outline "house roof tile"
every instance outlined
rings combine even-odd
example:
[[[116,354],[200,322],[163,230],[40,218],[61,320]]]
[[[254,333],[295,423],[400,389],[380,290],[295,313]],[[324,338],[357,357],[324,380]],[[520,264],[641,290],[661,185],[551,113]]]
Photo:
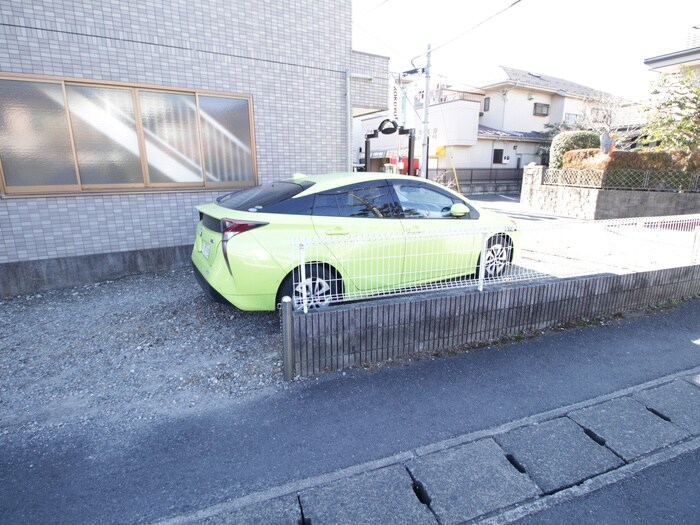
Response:
[[[494,83],[489,86],[484,86],[483,89],[493,86],[500,85],[507,83],[516,83],[520,85],[536,88],[541,88],[550,91],[558,92],[563,95],[575,95],[587,98],[593,98],[597,99],[611,97],[609,94],[592,88],[563,79],[551,76],[508,67],[500,66],[508,78],[504,81]]]
[[[478,136],[480,137],[507,140],[542,141],[544,137],[543,133],[532,131],[528,132],[507,130],[501,130],[481,125],[478,125]]]

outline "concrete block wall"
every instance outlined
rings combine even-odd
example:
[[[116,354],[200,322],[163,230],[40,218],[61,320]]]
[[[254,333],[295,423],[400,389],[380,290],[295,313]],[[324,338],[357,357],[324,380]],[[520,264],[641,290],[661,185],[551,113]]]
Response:
[[[684,193],[620,190],[599,190],[597,197],[595,219],[605,219],[650,216],[679,215],[700,213],[700,193]]]
[[[4,297],[114,278],[145,271],[168,269],[189,264],[189,253],[194,240],[198,213],[195,206],[213,201],[222,191],[208,192],[172,192],[106,195],[52,196],[45,197],[0,199],[0,297]]]
[[[700,294],[700,265],[623,275],[606,274],[597,276],[546,282],[487,288],[482,292],[472,290],[454,291],[437,294],[410,296],[340,306],[307,314],[293,313],[291,320],[283,317],[283,323],[291,323],[293,328],[292,346],[295,375],[310,376],[355,365],[376,363],[415,353],[444,351],[475,343],[485,343],[581,319],[612,314]]]

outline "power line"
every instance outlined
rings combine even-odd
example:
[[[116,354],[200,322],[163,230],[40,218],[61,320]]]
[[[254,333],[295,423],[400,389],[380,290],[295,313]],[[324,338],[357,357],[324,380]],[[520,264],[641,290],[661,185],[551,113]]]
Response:
[[[452,43],[461,38],[470,32],[496,17],[510,9],[522,1],[523,0],[516,0],[506,7],[483,20],[447,41],[433,48],[432,48],[431,52],[434,52]],[[427,53],[423,53],[411,59],[411,63],[415,68],[414,60],[427,55]]]

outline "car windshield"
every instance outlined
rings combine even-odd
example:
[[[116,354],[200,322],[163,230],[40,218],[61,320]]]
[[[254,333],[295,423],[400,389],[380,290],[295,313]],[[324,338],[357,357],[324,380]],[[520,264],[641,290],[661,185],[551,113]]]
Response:
[[[227,208],[240,211],[263,211],[270,207],[282,202],[293,197],[307,188],[313,183],[306,182],[304,183],[299,183],[288,181],[278,181],[226,194],[217,199],[218,204]]]

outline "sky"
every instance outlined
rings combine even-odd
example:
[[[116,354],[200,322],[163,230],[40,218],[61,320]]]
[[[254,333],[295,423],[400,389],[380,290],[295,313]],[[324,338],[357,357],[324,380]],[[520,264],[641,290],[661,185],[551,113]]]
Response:
[[[700,26],[700,0],[633,1],[629,0],[587,0],[583,2],[568,0],[521,0],[505,11],[486,21],[491,16],[513,4],[517,0],[353,0],[353,49],[391,57],[390,70],[396,72],[412,69],[411,58],[418,67],[425,66],[428,43],[435,50],[432,54],[431,83],[440,78],[448,83],[481,86],[503,77],[497,66],[506,66],[561,78],[632,100],[643,102],[648,99],[654,79],[659,76],[643,64],[645,59],[685,49],[693,26]]]

